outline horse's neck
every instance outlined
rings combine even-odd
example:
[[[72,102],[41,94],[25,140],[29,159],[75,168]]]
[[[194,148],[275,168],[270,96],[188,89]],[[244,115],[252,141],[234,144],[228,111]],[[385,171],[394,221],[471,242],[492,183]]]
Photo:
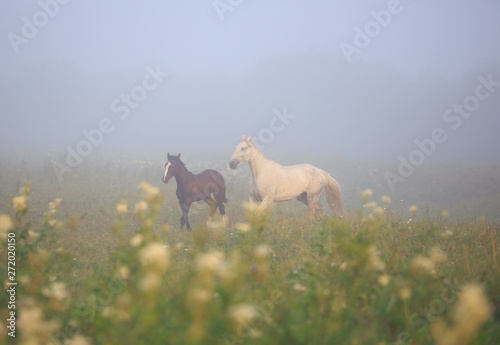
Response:
[[[272,162],[265,157],[263,153],[256,149],[254,149],[252,155],[251,159],[249,161],[250,168],[253,176],[255,178],[257,178],[266,167],[266,164],[267,166],[269,162]]]
[[[178,186],[182,186],[187,185],[188,181],[192,179],[194,175],[184,167],[183,167],[181,172],[178,173],[174,175],[174,177]]]

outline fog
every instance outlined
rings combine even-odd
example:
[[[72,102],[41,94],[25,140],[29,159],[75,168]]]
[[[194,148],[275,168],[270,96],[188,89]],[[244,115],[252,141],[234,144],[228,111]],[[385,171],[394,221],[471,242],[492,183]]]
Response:
[[[284,154],[319,155],[355,160],[399,162],[403,159],[416,162],[444,161],[472,163],[500,163],[500,44],[500,3],[494,0],[472,1],[372,1],[360,4],[352,1],[182,1],[42,1],[3,2],[0,13],[0,27],[3,38],[0,44],[0,147],[4,149],[55,150],[78,153],[82,156],[114,150],[162,150],[174,153],[188,151],[215,153],[229,157],[242,134],[253,135],[263,150]]]

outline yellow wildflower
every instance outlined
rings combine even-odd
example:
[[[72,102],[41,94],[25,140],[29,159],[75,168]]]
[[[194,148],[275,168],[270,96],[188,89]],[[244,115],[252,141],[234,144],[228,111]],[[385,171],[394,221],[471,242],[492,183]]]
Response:
[[[367,203],[370,198],[373,194],[373,193],[372,189],[366,189],[362,191],[361,196],[363,203]]]
[[[92,341],[88,338],[85,337],[81,335],[77,335],[75,336],[69,340],[68,339],[67,345],[92,345]]]
[[[417,206],[415,205],[413,205],[409,207],[409,211],[411,215],[415,217],[417,213]]]
[[[383,262],[380,258],[379,253],[374,245],[371,245],[368,249],[368,258],[367,256],[369,266],[373,269],[379,271],[384,270],[385,266]]]
[[[140,187],[145,191],[147,196],[155,196],[160,193],[158,187],[155,187],[150,184],[147,182],[141,182]]]
[[[214,250],[212,251],[205,253],[199,255],[196,261],[196,266],[200,272],[213,275],[214,274],[223,272],[225,268],[224,253]]]
[[[247,233],[250,232],[251,228],[250,224],[248,223],[238,223],[237,222],[236,227],[239,231],[243,233]]]
[[[435,265],[434,261],[429,258],[419,255],[412,260],[409,266],[410,274],[411,272],[412,276],[417,276],[422,274],[433,273],[435,269]]]
[[[55,300],[60,301],[64,300],[68,295],[65,283],[63,282],[55,282],[50,285],[50,288],[47,289],[47,288],[42,291],[43,295],[49,298],[51,298]]]
[[[404,300],[408,300],[411,296],[411,291],[410,287],[406,286],[402,286],[398,291],[398,295],[400,299]]]
[[[450,327],[441,319],[436,320],[431,327],[436,345],[469,344],[475,336],[481,325],[490,318],[491,312],[490,307],[482,286],[477,284],[468,284],[459,295],[459,302],[453,313],[454,325]]]
[[[451,235],[452,237],[453,233],[451,230],[448,229],[444,231],[441,235],[441,237],[445,240],[447,240]]]
[[[196,304],[204,304],[209,301],[211,300],[212,296],[210,291],[204,288],[202,288],[196,287],[198,288],[193,288],[190,292],[190,297],[192,301]]]
[[[1,214],[0,217],[0,239],[6,239],[8,235],[8,232],[13,228],[13,224],[11,219],[9,215],[5,214]]]
[[[143,242],[144,238],[142,234],[136,234],[135,237],[134,235],[130,241],[130,245],[133,247],[137,247],[140,246]]]
[[[471,339],[477,331],[482,323],[489,319],[490,315],[490,308],[482,286],[477,284],[468,284],[459,295],[459,303],[453,314],[454,319],[457,323],[457,327],[462,336],[467,339]]]
[[[295,291],[304,292],[308,290],[307,287],[299,283],[296,283],[293,288]]]
[[[257,315],[257,311],[254,306],[249,304],[243,303],[229,307],[229,317],[235,322],[236,326],[241,326],[247,324]]]
[[[135,212],[139,214],[141,214],[148,209],[148,205],[146,201],[139,201],[135,206]]]
[[[373,210],[377,207],[377,203],[373,201],[369,202],[365,202],[365,206],[368,210],[372,211]]]
[[[146,267],[156,271],[161,272],[165,271],[168,267],[170,263],[170,253],[167,246],[163,244],[159,243],[151,243],[142,249],[139,254],[142,265]]]
[[[28,198],[29,195],[31,190],[31,185],[30,181],[25,181],[25,186],[21,188],[21,195],[25,197],[26,198]]]
[[[447,219],[449,214],[450,213],[446,210],[444,210],[441,212],[441,216],[443,219]]]
[[[130,276],[130,270],[127,266],[123,265],[122,265],[117,268],[117,274],[118,274],[120,278],[124,279],[128,279]]]
[[[174,245],[173,249],[174,253],[177,253],[181,251],[184,247],[184,243],[182,242],[178,242]]]
[[[140,281],[139,286],[140,289],[145,292],[150,293],[157,291],[160,285],[161,281],[161,277],[155,272],[147,272]]]
[[[379,219],[383,219],[385,216],[385,209],[382,207],[379,206],[377,207],[373,210],[373,212]]]
[[[435,264],[441,264],[446,262],[447,261],[447,257],[446,253],[441,250],[441,249],[437,247],[433,247],[430,251],[430,260]]]
[[[23,309],[19,316],[18,323],[19,328],[21,331],[21,343],[30,344],[38,344],[49,343],[50,338],[52,333],[56,332],[60,327],[60,322],[53,320],[44,320],[43,312],[41,308],[35,306],[31,307],[27,307]]]
[[[383,195],[381,198],[382,203],[386,205],[391,203],[392,201],[390,197],[386,195]]]
[[[390,276],[386,274],[384,274],[379,277],[378,282],[383,286],[387,286],[389,284],[390,280]]]
[[[34,241],[41,235],[37,232],[35,232],[31,230],[29,230],[28,233],[28,237],[30,242]]]
[[[119,214],[126,214],[128,211],[128,201],[124,199],[122,199],[122,201],[116,205],[116,209]]]
[[[270,247],[268,245],[264,244],[260,244],[255,248],[254,253],[257,259],[260,260],[265,260],[269,255],[271,251]]]
[[[61,198],[56,198],[54,201],[49,203],[49,212],[52,216],[53,215],[57,214],[58,210],[58,208],[62,200]]]
[[[27,198],[26,197],[22,195],[23,196],[18,196],[13,198],[12,200],[13,204],[13,209],[14,207],[15,212],[21,212],[26,209],[27,206],[26,205]]]

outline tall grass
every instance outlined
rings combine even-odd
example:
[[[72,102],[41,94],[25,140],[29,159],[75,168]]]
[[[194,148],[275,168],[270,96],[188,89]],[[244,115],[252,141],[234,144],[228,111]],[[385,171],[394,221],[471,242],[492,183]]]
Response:
[[[209,210],[195,207],[190,214],[194,232],[178,231],[180,214],[173,185],[159,185],[161,174],[153,163],[124,168],[111,162],[80,167],[59,188],[45,173],[33,174],[32,185],[15,184],[19,176],[7,169],[1,183],[15,185],[3,189],[0,222],[0,276],[7,280],[7,233],[14,233],[16,240],[16,339],[6,334],[9,294],[0,294],[1,343],[40,344],[430,344],[500,344],[500,313],[499,224],[477,217],[467,220],[452,218],[440,210],[410,209],[375,192],[356,193],[348,217],[335,219],[325,214],[311,221],[305,218],[306,210],[297,203],[278,204],[268,212],[261,212],[244,203],[246,176],[233,176],[228,183],[228,222],[217,217],[209,230],[204,226]]]
[[[477,223],[456,223],[442,219],[400,219],[391,214],[389,205],[381,206],[368,200],[356,215],[344,219],[320,217],[310,222],[297,215],[283,220],[249,206],[242,208],[246,220],[223,229],[221,221],[212,230],[200,226],[191,233],[179,231],[168,225],[155,226],[164,203],[164,196],[155,185],[141,183],[141,199],[118,202],[103,237],[86,239],[90,243],[77,250],[75,246],[80,220],[75,218],[59,219],[59,199],[49,204],[42,224],[29,223],[29,184],[14,199],[12,215],[3,217],[2,235],[8,231],[16,233],[17,291],[17,339],[22,343],[119,344],[322,344],[342,343],[405,344],[495,344],[500,340],[497,312],[500,280],[497,258],[499,226],[482,221]],[[2,295],[1,310],[3,320],[8,319],[7,296]],[[91,247],[102,247],[109,253],[105,256],[95,258]],[[6,241],[2,240],[2,263],[6,260]],[[7,278],[6,265],[2,264],[1,274]],[[418,218],[418,210],[411,210]]]

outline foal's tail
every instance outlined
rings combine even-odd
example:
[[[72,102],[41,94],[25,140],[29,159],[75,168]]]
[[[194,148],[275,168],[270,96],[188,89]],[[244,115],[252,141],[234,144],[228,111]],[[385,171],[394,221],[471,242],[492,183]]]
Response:
[[[218,188],[215,190],[217,191],[214,196],[218,201],[223,203],[227,203],[228,201],[226,197],[226,188],[225,181],[222,175],[218,173],[217,172],[216,181]]]
[[[223,192],[222,191],[220,198],[221,196],[220,200],[221,202],[226,203],[228,202],[228,198],[227,200],[225,193],[225,188]]]
[[[325,190],[326,198],[329,205],[333,212],[337,215],[344,216],[344,211],[342,201],[342,196],[341,192],[340,187],[337,181],[324,171],[323,172],[326,179]]]

